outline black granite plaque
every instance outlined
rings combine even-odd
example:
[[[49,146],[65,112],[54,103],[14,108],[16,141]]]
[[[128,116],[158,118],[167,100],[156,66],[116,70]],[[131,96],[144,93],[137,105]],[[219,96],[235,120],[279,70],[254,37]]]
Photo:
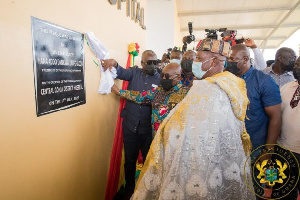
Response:
[[[32,31],[33,53],[35,84],[36,108],[37,116],[39,116],[80,105],[86,103],[84,76],[84,35],[80,33],[62,27],[33,17],[31,17]]]

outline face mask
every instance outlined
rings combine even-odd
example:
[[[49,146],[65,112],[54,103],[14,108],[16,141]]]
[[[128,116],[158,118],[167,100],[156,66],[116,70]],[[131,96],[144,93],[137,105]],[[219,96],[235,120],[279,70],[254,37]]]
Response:
[[[163,64],[163,68],[169,64],[169,62],[164,62]]]
[[[207,71],[203,71],[202,69],[202,65],[207,62],[211,60],[212,59],[214,59],[212,58],[210,59],[209,59],[203,62],[196,62],[194,61],[192,65],[192,71],[195,77],[198,77],[196,78],[201,79],[205,73],[211,69],[210,67]]]
[[[233,62],[227,61],[227,64],[226,71],[228,71],[235,75],[237,75],[240,71],[240,70],[237,66],[238,62]]]
[[[295,78],[295,79],[300,80],[300,68],[294,68],[293,70],[293,74]]]
[[[182,60],[181,63],[181,67],[184,72],[192,72],[192,69],[193,61],[188,59],[184,59],[186,60]]]
[[[161,79],[160,83],[161,83],[162,88],[167,91],[168,91],[173,87],[172,82],[173,84],[173,79]]]
[[[289,61],[289,63],[286,67],[285,65],[285,70],[289,72],[292,71],[293,71],[294,65],[295,65],[295,61]]]
[[[172,59],[171,58],[170,63],[176,63],[180,65],[181,61],[178,59]]]
[[[152,64],[150,65],[146,65],[144,69],[144,71],[147,75],[151,75],[151,76],[155,74],[157,70],[157,69],[156,65]]]

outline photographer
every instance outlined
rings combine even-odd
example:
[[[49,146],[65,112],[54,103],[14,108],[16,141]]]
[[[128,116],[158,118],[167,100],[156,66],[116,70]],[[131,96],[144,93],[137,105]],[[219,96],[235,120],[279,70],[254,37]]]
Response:
[[[192,22],[189,22],[188,25],[189,30],[189,34],[188,36],[184,36],[182,41],[183,43],[182,49],[182,53],[184,53],[187,49],[187,44],[189,44],[193,41],[195,41],[195,36],[191,33],[193,33],[193,29]]]

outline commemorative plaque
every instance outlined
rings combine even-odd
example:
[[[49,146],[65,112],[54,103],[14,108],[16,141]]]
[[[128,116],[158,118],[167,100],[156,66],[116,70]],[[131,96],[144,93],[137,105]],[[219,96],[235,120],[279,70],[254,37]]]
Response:
[[[83,34],[33,17],[31,17],[32,31],[33,55],[33,59],[35,83],[36,112],[38,116],[84,104],[86,103],[84,73],[84,36]]]

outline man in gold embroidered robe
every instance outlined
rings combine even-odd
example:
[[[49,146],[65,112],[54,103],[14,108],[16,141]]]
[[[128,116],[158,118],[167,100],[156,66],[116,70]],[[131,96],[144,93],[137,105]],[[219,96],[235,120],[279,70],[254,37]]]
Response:
[[[249,164],[247,157],[251,148],[250,138],[245,129],[244,121],[248,100],[246,92],[245,82],[241,79],[228,72],[223,72],[224,62],[230,51],[230,47],[221,41],[213,40],[207,40],[199,47],[196,58],[196,62],[193,66],[193,72],[197,78],[208,77],[201,80],[195,80],[188,94],[170,113],[160,126],[150,148],[148,155],[140,176],[132,199],[175,199],[232,200],[255,199],[255,195],[250,191],[252,183]],[[196,69],[199,64],[201,69]]]

